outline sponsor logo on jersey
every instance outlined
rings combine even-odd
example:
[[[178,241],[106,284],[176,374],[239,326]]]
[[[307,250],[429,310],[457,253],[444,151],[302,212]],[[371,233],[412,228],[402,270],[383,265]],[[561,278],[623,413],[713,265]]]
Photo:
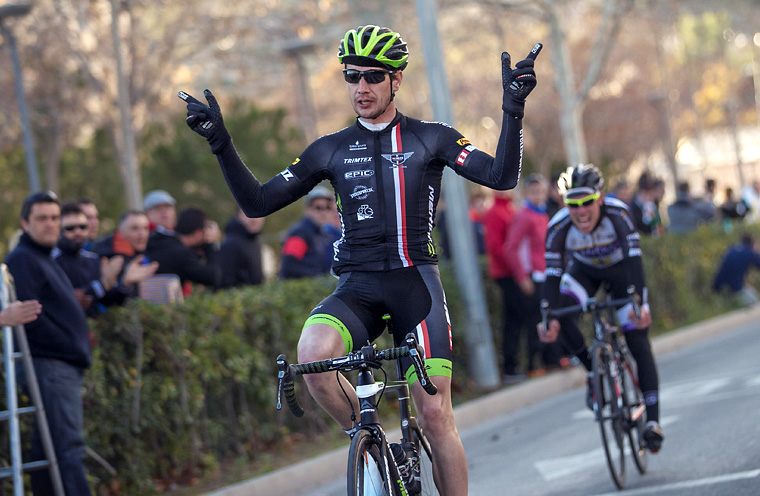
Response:
[[[428,248],[431,256],[435,255],[434,245],[433,244],[432,233],[434,226],[434,214],[435,192],[434,188],[430,185],[428,185],[429,190],[428,203],[428,213],[429,217],[428,222]]]
[[[477,149],[474,145],[468,145],[464,148],[469,152],[471,152]]]
[[[357,212],[357,217],[358,221],[360,221],[373,218],[374,211],[370,206],[365,204],[366,205],[361,205]]]
[[[402,153],[382,154],[382,157],[391,162],[391,168],[406,168],[404,164],[415,152],[404,152]]]
[[[465,146],[470,144],[471,143],[468,139],[464,138],[461,138],[457,140],[457,144],[458,144],[461,146]]]
[[[371,163],[372,161],[372,157],[358,157],[356,158],[345,158],[344,160],[344,164],[354,164],[367,163]]]
[[[463,166],[465,161],[468,156],[470,152],[466,150],[462,150],[458,156],[456,162],[459,165]]]
[[[346,180],[350,180],[366,178],[370,177],[374,175],[374,170],[355,170],[353,171],[349,171],[343,174]]]
[[[288,181],[294,177],[293,173],[291,172],[289,168],[288,168],[284,170],[279,174],[287,181]]]
[[[357,140],[354,144],[350,144],[349,146],[349,150],[352,151],[362,151],[367,149],[367,145],[365,143],[361,143]]]
[[[374,193],[374,188],[359,185],[354,188],[353,193],[349,196],[353,199],[359,199],[363,200],[367,198],[370,193]]]

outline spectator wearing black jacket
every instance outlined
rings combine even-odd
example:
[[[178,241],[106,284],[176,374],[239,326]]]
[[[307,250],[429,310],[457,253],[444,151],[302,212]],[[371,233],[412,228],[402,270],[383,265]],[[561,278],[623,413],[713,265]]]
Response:
[[[90,491],[83,463],[85,447],[82,429],[83,415],[82,395],[83,373],[91,364],[91,345],[85,312],[75,297],[73,286],[61,267],[52,259],[51,253],[58,240],[60,229],[60,204],[55,194],[48,191],[31,194],[23,203],[20,223],[24,232],[17,246],[7,257],[6,264],[15,281],[18,300],[37,300],[43,308],[37,319],[25,325],[35,371],[65,491],[68,496],[90,496]],[[48,470],[30,472],[33,494],[37,496],[54,494]],[[45,458],[39,434],[34,433],[29,459],[40,460]],[[18,376],[23,388],[26,384],[23,367],[18,367]]]
[[[208,220],[204,211],[196,207],[187,207],[179,213],[174,231],[159,229],[151,233],[146,250],[146,254],[150,260],[158,262],[157,274],[174,274],[179,275],[185,294],[189,293],[188,283],[195,283],[216,289],[221,287],[221,272],[218,253],[216,246],[221,236],[218,226],[214,223]]]
[[[229,220],[225,227],[225,238],[220,249],[220,253],[223,287],[230,287],[246,285],[258,285],[264,281],[264,276],[262,264],[262,244],[260,240],[260,233],[264,223],[264,218],[249,218],[239,209],[237,214]]]
[[[158,268],[158,262],[152,262],[144,255],[147,245],[150,233],[148,216],[143,212],[136,210],[128,210],[120,216],[117,228],[115,232],[100,239],[94,244],[92,250],[100,256],[111,260],[120,258],[124,260],[124,267],[119,275],[119,280],[121,284],[121,290],[126,293],[127,298],[137,297],[139,293],[138,283],[146,279],[155,273]]]

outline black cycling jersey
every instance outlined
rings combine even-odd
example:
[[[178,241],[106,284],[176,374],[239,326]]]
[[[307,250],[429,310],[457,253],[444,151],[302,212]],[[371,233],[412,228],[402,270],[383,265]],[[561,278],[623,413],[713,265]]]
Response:
[[[627,288],[631,284],[635,286],[637,294],[642,297],[642,302],[646,303],[646,288],[639,241],[639,236],[627,205],[616,199],[604,197],[598,224],[591,233],[586,234],[577,229],[572,222],[567,208],[561,210],[552,218],[548,227],[546,239],[546,282],[544,286],[544,296],[549,303],[550,308],[556,308],[561,293],[573,294],[577,301],[583,298],[566,278],[561,284],[561,279],[570,265],[575,266],[586,267],[593,272],[605,273],[605,269],[620,265],[618,270],[608,272],[608,276],[615,273],[617,287]]]
[[[522,121],[505,113],[495,158],[477,149],[455,129],[443,123],[420,121],[397,113],[395,119],[382,131],[372,132],[359,122],[340,131],[317,139],[286,169],[262,185],[248,169],[232,146],[228,146],[217,155],[226,179],[238,203],[249,217],[263,217],[297,200],[323,180],[329,180],[334,188],[342,224],[342,236],[335,245],[333,268],[335,274],[353,270],[381,271],[417,265],[438,263],[432,235],[444,168],[449,166],[458,174],[479,184],[502,190],[515,187],[518,181],[522,160]]]

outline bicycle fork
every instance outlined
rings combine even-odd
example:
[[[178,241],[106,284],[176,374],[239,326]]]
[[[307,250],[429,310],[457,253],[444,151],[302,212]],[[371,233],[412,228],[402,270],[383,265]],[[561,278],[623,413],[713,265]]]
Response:
[[[395,384],[387,385],[382,382],[375,382],[373,375],[368,368],[361,368],[358,377],[356,391],[360,407],[360,415],[359,428],[371,431],[374,437],[380,441],[380,450],[383,462],[383,468],[385,472],[384,480],[385,488],[389,495],[409,496],[411,488],[407,488],[401,476],[395,460],[390,451],[385,434],[379,422],[377,411],[377,395],[387,389],[398,393],[400,407],[403,400],[407,410],[402,409],[402,419],[404,416],[403,411],[409,412],[408,401],[409,397],[407,384]],[[406,395],[400,394],[406,390]]]

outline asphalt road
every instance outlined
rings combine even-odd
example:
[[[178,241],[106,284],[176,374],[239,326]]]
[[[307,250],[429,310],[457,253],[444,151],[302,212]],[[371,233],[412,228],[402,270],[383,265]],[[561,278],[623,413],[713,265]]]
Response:
[[[627,461],[626,491],[619,492],[610,479],[600,441],[598,426],[584,406],[584,371],[573,370],[521,384],[457,408],[457,421],[468,458],[470,494],[480,496],[496,495],[543,496],[659,495],[722,496],[760,495],[760,424],[756,421],[760,405],[760,309],[733,313],[659,338],[654,341],[661,381],[661,419],[666,439],[660,454],[650,455],[647,473],[640,476],[630,457]],[[347,450],[337,450],[283,471],[214,492],[214,496],[273,494],[300,496],[345,496],[345,471]]]

